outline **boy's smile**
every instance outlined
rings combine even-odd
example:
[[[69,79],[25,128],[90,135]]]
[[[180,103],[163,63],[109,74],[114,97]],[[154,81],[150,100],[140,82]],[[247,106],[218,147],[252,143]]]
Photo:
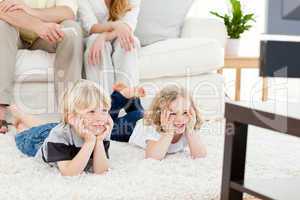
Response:
[[[92,108],[84,109],[84,110],[80,112],[80,115],[84,121],[84,126],[88,129],[96,134],[103,133],[106,129],[106,127],[109,121],[110,116],[107,109],[101,104],[100,104],[99,108],[94,109]]]

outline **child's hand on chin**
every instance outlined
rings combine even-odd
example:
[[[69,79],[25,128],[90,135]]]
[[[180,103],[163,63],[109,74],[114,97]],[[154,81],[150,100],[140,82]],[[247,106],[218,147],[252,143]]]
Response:
[[[80,118],[76,118],[75,121],[76,122],[72,124],[75,130],[78,134],[85,142],[94,143],[96,142],[96,135],[92,132],[94,131],[92,131],[86,127],[85,127],[84,123],[84,119]]]
[[[174,118],[173,118],[170,116],[171,112],[167,110],[163,110],[161,114],[161,120],[160,118],[162,129],[164,130],[160,133],[163,135],[173,137],[175,133],[176,127],[175,129],[174,122]]]
[[[194,131],[196,123],[196,114],[193,108],[190,108],[188,115],[189,115],[189,121],[186,128],[186,133],[192,133]]]
[[[103,141],[111,132],[114,124],[112,118],[110,117],[108,117],[107,124],[106,122],[105,128],[103,132],[97,134],[96,137],[97,141]]]

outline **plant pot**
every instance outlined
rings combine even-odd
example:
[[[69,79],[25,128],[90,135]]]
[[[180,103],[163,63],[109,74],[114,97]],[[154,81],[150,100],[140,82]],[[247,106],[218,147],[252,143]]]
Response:
[[[228,39],[227,41],[225,53],[227,57],[228,56],[232,57],[237,56],[239,55],[240,43],[240,39]]]

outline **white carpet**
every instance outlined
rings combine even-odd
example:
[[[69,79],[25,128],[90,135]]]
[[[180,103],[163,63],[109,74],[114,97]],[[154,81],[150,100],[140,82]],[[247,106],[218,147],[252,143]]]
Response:
[[[38,200],[45,199],[70,200],[85,199],[89,200],[98,199],[193,199],[207,200],[218,199],[221,181],[223,149],[223,126],[219,123],[207,124],[202,130],[204,143],[208,146],[208,158],[197,160],[191,160],[186,152],[169,156],[163,161],[143,160],[143,151],[127,144],[113,142],[110,150],[112,170],[106,174],[99,176],[91,174],[85,174],[78,177],[64,177],[60,176],[57,170],[46,165],[38,162],[19,153],[14,144],[13,133],[6,135],[0,135],[0,199],[23,199]],[[275,135],[262,129],[251,127],[250,129],[248,162],[247,165],[247,177],[258,177],[268,179],[279,177],[289,177],[300,176],[300,140],[296,138],[280,135]],[[260,134],[263,132],[267,134]]]

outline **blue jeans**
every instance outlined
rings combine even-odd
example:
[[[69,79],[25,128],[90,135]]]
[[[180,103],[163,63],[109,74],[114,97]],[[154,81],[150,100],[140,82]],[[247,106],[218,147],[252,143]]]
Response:
[[[111,135],[111,140],[123,142],[128,142],[131,135],[133,131],[137,121],[142,118],[144,114],[144,110],[139,99],[138,98],[126,99],[123,95],[118,92],[113,92],[111,96],[112,103],[111,108],[109,112],[114,122],[114,126]],[[42,145],[44,141],[48,136],[50,132],[58,123],[50,123],[39,126],[31,128],[20,133],[15,136],[16,145],[19,150],[23,153],[31,157],[35,156],[37,152]],[[127,114],[122,117],[118,117],[119,113],[122,108],[124,108]]]
[[[15,136],[15,140],[17,148],[23,153],[27,155],[32,157],[36,155],[37,152],[42,145],[44,141],[48,136],[50,132],[58,123],[48,123],[50,124],[46,124],[39,126],[31,128],[20,133]]]

